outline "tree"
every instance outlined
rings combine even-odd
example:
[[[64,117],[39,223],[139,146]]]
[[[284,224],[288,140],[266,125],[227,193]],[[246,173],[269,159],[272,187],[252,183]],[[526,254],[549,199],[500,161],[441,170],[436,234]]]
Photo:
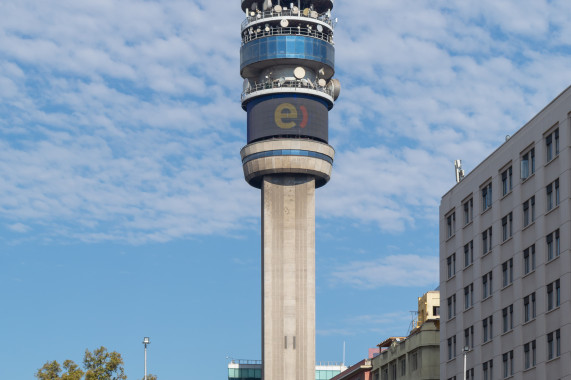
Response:
[[[63,369],[65,372],[60,376],[62,369],[60,365],[57,361],[46,362],[43,367],[38,370],[35,375],[38,379],[43,380],[80,380],[83,376],[83,372],[74,362],[70,360],[66,360],[63,365]]]
[[[157,376],[152,374],[147,374],[147,380],[157,380]],[[141,379],[144,380],[144,377]]]
[[[59,375],[61,371],[61,367],[57,361],[48,362],[48,361],[36,372],[35,377],[41,380],[57,380],[61,379]]]
[[[64,380],[81,380],[84,374],[84,373],[79,367],[79,366],[72,361],[71,360],[68,360],[64,361],[63,367],[66,372],[62,375],[61,379]]]
[[[124,373],[123,363],[124,363],[120,354],[114,351],[110,353],[103,346],[91,352],[86,349],[83,363],[86,371],[85,374],[85,380],[125,380],[128,378]]]
[[[83,362],[85,372],[76,364],[70,360],[64,361],[63,366],[64,373],[60,375],[62,368],[57,361],[47,362],[36,372],[35,377],[41,380],[83,380],[121,380],[126,380],[128,376],[124,375],[123,360],[120,354],[114,351],[109,353],[106,348],[102,346],[92,352],[86,349]],[[157,380],[156,376],[152,375],[154,378],[147,376],[147,380]]]

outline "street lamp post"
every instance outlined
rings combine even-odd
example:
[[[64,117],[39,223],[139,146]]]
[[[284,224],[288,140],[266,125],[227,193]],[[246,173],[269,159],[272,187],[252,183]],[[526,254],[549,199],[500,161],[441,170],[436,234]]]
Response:
[[[466,346],[462,349],[463,357],[463,380],[466,380],[466,368],[467,358],[467,354],[470,350],[468,346]]]
[[[144,380],[147,380],[147,345],[150,344],[150,340],[149,337],[144,337],[144,339],[142,343],[144,344]]]

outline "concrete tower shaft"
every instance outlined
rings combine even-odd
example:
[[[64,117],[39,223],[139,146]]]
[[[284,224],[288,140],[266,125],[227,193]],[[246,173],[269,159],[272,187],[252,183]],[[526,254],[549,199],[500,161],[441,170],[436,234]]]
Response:
[[[313,380],[315,376],[315,189],[329,182],[335,151],[328,144],[328,113],[339,94],[340,84],[334,77],[333,22],[331,16],[332,0],[242,0],[242,9],[247,14],[241,28],[240,73],[245,82],[241,98],[243,108],[247,113],[247,145],[240,150],[246,182],[262,191],[262,371],[265,380]]]

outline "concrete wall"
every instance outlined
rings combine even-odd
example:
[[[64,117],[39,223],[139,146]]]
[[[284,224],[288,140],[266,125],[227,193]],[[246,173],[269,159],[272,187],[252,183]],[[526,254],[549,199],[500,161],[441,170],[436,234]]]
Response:
[[[262,186],[262,259],[263,273],[262,282],[263,298],[262,302],[263,316],[262,334],[263,340],[263,377],[267,380],[313,380],[315,376],[315,179],[310,175],[265,175]]]

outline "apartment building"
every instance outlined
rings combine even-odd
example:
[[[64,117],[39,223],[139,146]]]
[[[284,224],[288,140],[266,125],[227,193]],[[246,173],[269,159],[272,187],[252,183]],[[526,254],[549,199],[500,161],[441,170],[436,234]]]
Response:
[[[440,347],[440,378],[446,380],[463,380],[464,354],[466,358],[466,379],[494,380],[499,379],[525,379],[571,380],[571,260],[570,256],[571,214],[570,190],[571,180],[571,86],[562,93],[483,161],[442,197],[440,208],[440,289],[442,300]]]

